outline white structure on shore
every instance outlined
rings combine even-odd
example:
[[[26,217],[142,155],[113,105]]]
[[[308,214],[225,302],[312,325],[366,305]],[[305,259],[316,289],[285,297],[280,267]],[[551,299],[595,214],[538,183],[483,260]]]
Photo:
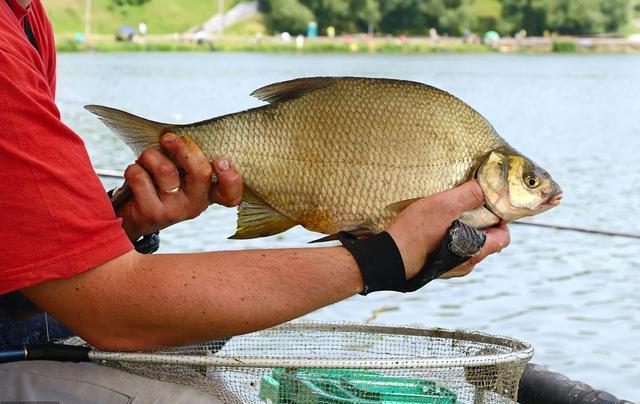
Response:
[[[230,26],[238,22],[252,17],[258,13],[258,1],[251,1],[247,2],[241,2],[225,13],[219,13],[214,16],[204,23],[200,30],[210,34],[223,32],[225,27]]]

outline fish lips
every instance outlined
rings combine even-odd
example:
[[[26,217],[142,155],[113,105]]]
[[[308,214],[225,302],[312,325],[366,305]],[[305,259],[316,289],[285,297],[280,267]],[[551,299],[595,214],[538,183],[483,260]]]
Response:
[[[547,205],[547,204],[551,206],[552,207],[559,205],[563,197],[563,194],[561,190],[560,192],[547,198],[547,199],[543,204]]]
[[[563,192],[561,190],[552,193],[545,198],[544,202],[542,202],[536,210],[536,214],[546,211],[559,205],[563,197]]]

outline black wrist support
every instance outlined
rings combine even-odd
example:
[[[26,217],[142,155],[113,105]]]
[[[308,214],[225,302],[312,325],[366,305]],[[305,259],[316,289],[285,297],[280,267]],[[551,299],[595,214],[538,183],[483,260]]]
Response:
[[[403,260],[394,240],[387,232],[383,232],[369,238],[359,239],[347,232],[339,232],[337,236],[339,240],[348,251],[352,254],[358,265],[363,278],[364,288],[360,294],[365,295],[372,292],[385,290],[392,291],[404,291],[406,284],[406,278]]]
[[[410,280],[406,279],[404,264],[400,253],[394,240],[387,232],[383,232],[369,238],[359,239],[347,232],[338,232],[338,239],[353,256],[358,264],[365,286],[361,294],[365,295],[372,292],[384,290],[402,292],[413,292],[435,279],[466,261],[479,251],[485,243],[486,237],[483,233],[456,220],[452,224],[442,242],[438,251],[429,255],[426,264],[418,274]]]

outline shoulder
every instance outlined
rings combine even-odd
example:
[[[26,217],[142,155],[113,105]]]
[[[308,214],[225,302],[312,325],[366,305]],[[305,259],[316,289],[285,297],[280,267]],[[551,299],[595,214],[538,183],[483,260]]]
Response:
[[[47,15],[45,8],[40,0],[33,0],[31,7],[31,16],[30,20],[38,23],[42,28],[46,28],[48,33],[53,34],[50,21]]]
[[[46,79],[49,85],[52,95],[55,96],[56,82],[56,50],[53,29],[52,25],[40,0],[34,0],[32,4],[33,10],[30,18],[36,39],[39,45],[43,73],[46,75]]]
[[[0,0],[0,63],[3,67],[2,71],[5,80],[16,86],[36,87],[52,98],[55,96],[55,76],[56,64],[55,43],[51,25],[40,0],[34,0],[27,17],[38,46],[38,52],[26,38],[22,22],[11,9],[6,2]]]

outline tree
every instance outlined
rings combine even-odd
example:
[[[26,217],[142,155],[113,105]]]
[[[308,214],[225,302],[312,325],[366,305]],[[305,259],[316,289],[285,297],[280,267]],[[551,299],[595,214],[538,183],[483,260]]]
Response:
[[[383,16],[380,25],[383,30],[390,33],[424,34],[431,28],[435,28],[439,31],[454,35],[460,35],[466,30],[473,30],[477,23],[477,17],[473,9],[474,0],[391,0],[382,2],[381,9]]]
[[[349,0],[300,0],[302,4],[312,11],[316,18],[316,21],[320,27],[334,26],[340,30],[348,30],[348,27],[354,22],[350,14],[351,9]]]
[[[377,25],[381,17],[379,6],[379,0],[300,0],[302,4],[309,8],[316,17],[318,25],[323,29],[329,26],[333,26],[340,32],[350,32],[367,31],[369,24]]]
[[[605,32],[614,32],[619,30],[628,23],[633,17],[633,2],[630,0],[610,0],[606,1],[603,1],[601,8],[602,12],[606,17]]]
[[[615,32],[628,23],[633,9],[632,4],[638,4],[636,0],[542,0],[267,0],[260,0],[261,8],[266,14],[269,28],[276,31],[304,32],[309,21],[316,21],[322,31],[332,25],[340,32],[367,32],[370,25],[377,31],[394,34],[426,34],[430,28],[453,35],[460,35],[466,31],[485,31],[493,29],[505,34],[512,34],[524,28],[530,35],[541,35],[547,30],[565,34],[577,35]],[[111,0],[115,2],[143,2],[149,0]]]
[[[315,21],[315,17],[312,11],[297,0],[262,0],[259,5],[261,11],[265,12],[266,16],[267,24],[270,30],[274,32],[289,32],[294,34],[305,33],[309,22]]]
[[[381,7],[382,17],[380,23],[380,27],[383,32],[398,34],[425,34],[430,27],[436,27],[438,24],[437,17],[434,17],[431,11],[432,5],[432,1],[413,0],[388,0],[381,3]]]
[[[473,9],[472,0],[445,2],[445,7],[438,17],[438,22],[439,30],[446,33],[459,36],[465,32],[473,30],[477,24],[477,16]]]
[[[549,7],[549,0],[503,0],[503,17],[507,23],[505,28],[512,33],[524,28],[530,35],[542,35],[544,31],[548,28],[547,21],[547,15]]]
[[[352,13],[357,19],[360,30],[369,30],[370,24],[372,28],[377,28],[382,16],[378,0],[353,0],[351,3]]]
[[[505,32],[509,30],[502,18],[502,4],[501,0],[475,0],[472,5],[473,13],[477,20],[474,26],[475,27],[474,32],[483,33],[492,30],[500,32]]]
[[[629,21],[630,15],[630,0],[583,0],[579,1],[571,0],[503,0],[503,16],[510,24],[510,31],[516,31],[523,28],[531,34],[540,35],[546,30],[550,30],[563,34],[577,35],[596,34],[617,31]]]

